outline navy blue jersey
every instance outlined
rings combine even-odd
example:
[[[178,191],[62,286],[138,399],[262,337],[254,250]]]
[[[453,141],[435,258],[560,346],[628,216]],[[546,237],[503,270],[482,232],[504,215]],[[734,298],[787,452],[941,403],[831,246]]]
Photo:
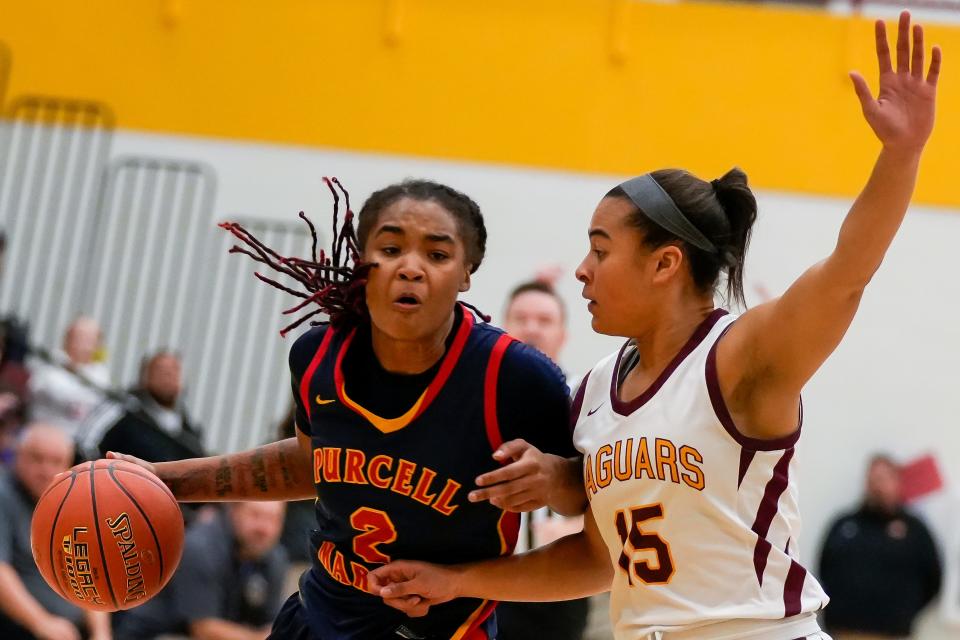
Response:
[[[361,377],[355,367],[345,367],[345,357],[362,348],[369,349],[369,329],[336,330],[324,325],[311,329],[297,340],[290,355],[298,428],[312,437],[317,526],[312,535],[314,566],[300,588],[311,633],[321,640],[424,638],[486,639],[495,633],[494,602],[463,598],[434,607],[425,618],[411,619],[365,591],[367,572],[393,559],[413,559],[448,564],[479,560],[511,553],[517,539],[518,514],[504,512],[486,502],[472,503],[466,500],[477,476],[498,467],[491,454],[505,440],[522,437],[547,452],[573,456],[568,420],[567,388],[560,370],[536,349],[520,344],[493,326],[477,323],[459,305],[445,354],[405,407],[389,402],[372,406],[371,398],[394,393],[375,370]],[[397,381],[402,388],[418,378]]]

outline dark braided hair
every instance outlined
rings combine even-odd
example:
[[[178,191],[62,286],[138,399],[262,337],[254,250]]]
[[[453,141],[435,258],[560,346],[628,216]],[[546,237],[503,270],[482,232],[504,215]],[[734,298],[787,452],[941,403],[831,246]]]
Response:
[[[467,257],[472,274],[478,269],[485,251],[486,231],[479,206],[466,195],[442,184],[424,180],[408,180],[377,191],[368,198],[359,212],[358,229],[353,228],[355,215],[351,209],[349,195],[337,178],[323,178],[334,199],[333,232],[331,254],[317,251],[318,238],[313,224],[302,211],[298,215],[309,227],[312,239],[311,260],[281,256],[265,245],[239,224],[227,222],[218,225],[232,233],[250,247],[253,251],[234,245],[229,252],[244,254],[300,282],[308,293],[291,289],[259,273],[255,273],[256,278],[303,300],[283,313],[292,314],[315,302],[317,307],[280,331],[281,337],[317,314],[326,313],[333,327],[354,326],[370,320],[364,293],[369,271],[375,265],[361,259],[366,240],[383,210],[402,198],[436,202],[452,214],[465,241]],[[344,198],[346,211],[341,225],[339,217],[340,193]],[[463,303],[488,323],[490,318],[471,305]]]
[[[262,281],[303,300],[283,313],[291,314],[301,310],[312,302],[319,306],[280,331],[281,337],[317,314],[326,313],[333,327],[357,324],[368,318],[364,290],[371,264],[362,261],[353,222],[355,216],[350,207],[349,195],[337,178],[323,178],[334,199],[333,234],[330,255],[317,250],[318,238],[313,224],[302,211],[298,215],[309,227],[312,239],[311,260],[281,256],[261,242],[239,224],[227,222],[218,225],[232,233],[250,247],[253,251],[234,245],[229,253],[242,253],[301,283],[308,293],[291,289],[257,272],[255,276]],[[340,193],[344,198],[346,211],[341,225],[339,217]]]

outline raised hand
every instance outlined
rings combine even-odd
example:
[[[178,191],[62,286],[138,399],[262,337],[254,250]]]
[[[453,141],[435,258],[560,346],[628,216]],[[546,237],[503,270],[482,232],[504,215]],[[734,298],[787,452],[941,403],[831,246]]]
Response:
[[[850,74],[866,120],[887,150],[909,153],[920,153],[931,133],[934,122],[936,89],[941,66],[941,50],[933,46],[928,73],[924,76],[924,29],[918,24],[913,26],[913,45],[911,54],[910,31],[910,12],[902,11],[899,21],[896,50],[896,70],[892,64],[885,24],[881,19],[876,22],[876,46],[879,69],[879,95],[874,98],[864,77],[856,71]]]

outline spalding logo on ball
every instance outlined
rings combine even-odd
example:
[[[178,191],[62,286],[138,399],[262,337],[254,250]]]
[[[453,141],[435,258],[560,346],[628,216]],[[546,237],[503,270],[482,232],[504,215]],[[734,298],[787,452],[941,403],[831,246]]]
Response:
[[[84,609],[109,612],[133,608],[155,596],[167,583],[179,564],[183,548],[184,526],[180,508],[169,489],[155,476],[139,466],[119,460],[99,460],[74,467],[48,487],[40,498],[34,512],[31,528],[33,557],[43,577],[53,590],[72,603]]]

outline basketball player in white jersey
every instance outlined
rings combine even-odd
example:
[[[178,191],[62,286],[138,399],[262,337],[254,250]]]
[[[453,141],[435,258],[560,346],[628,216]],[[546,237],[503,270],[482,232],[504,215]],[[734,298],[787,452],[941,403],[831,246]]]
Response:
[[[874,100],[862,75],[850,74],[866,120],[883,145],[870,179],[844,221],[834,252],[804,273],[782,296],[735,317],[714,307],[714,288],[722,271],[734,298],[742,300],[743,259],[757,207],[743,173],[736,169],[710,184],[680,170],[659,171],[624,182],[600,202],[589,225],[591,249],[578,270],[597,332],[631,338],[620,351],[601,361],[582,382],[577,393],[575,443],[584,455],[584,480],[590,503],[584,531],[527,554],[482,563],[444,567],[401,561],[371,572],[371,583],[388,602],[414,616],[458,595],[505,600],[562,600],[611,589],[611,617],[617,639],[691,640],[824,638],[814,616],[829,600],[797,558],[798,513],[794,448],[801,432],[800,390],[838,345],[854,317],[862,295],[899,228],[914,189],[921,153],[932,128],[941,52],[934,47],[928,75],[924,77],[923,30],[915,25],[910,53],[910,14],[901,14],[894,69],[882,21],[875,26],[881,90]]]

